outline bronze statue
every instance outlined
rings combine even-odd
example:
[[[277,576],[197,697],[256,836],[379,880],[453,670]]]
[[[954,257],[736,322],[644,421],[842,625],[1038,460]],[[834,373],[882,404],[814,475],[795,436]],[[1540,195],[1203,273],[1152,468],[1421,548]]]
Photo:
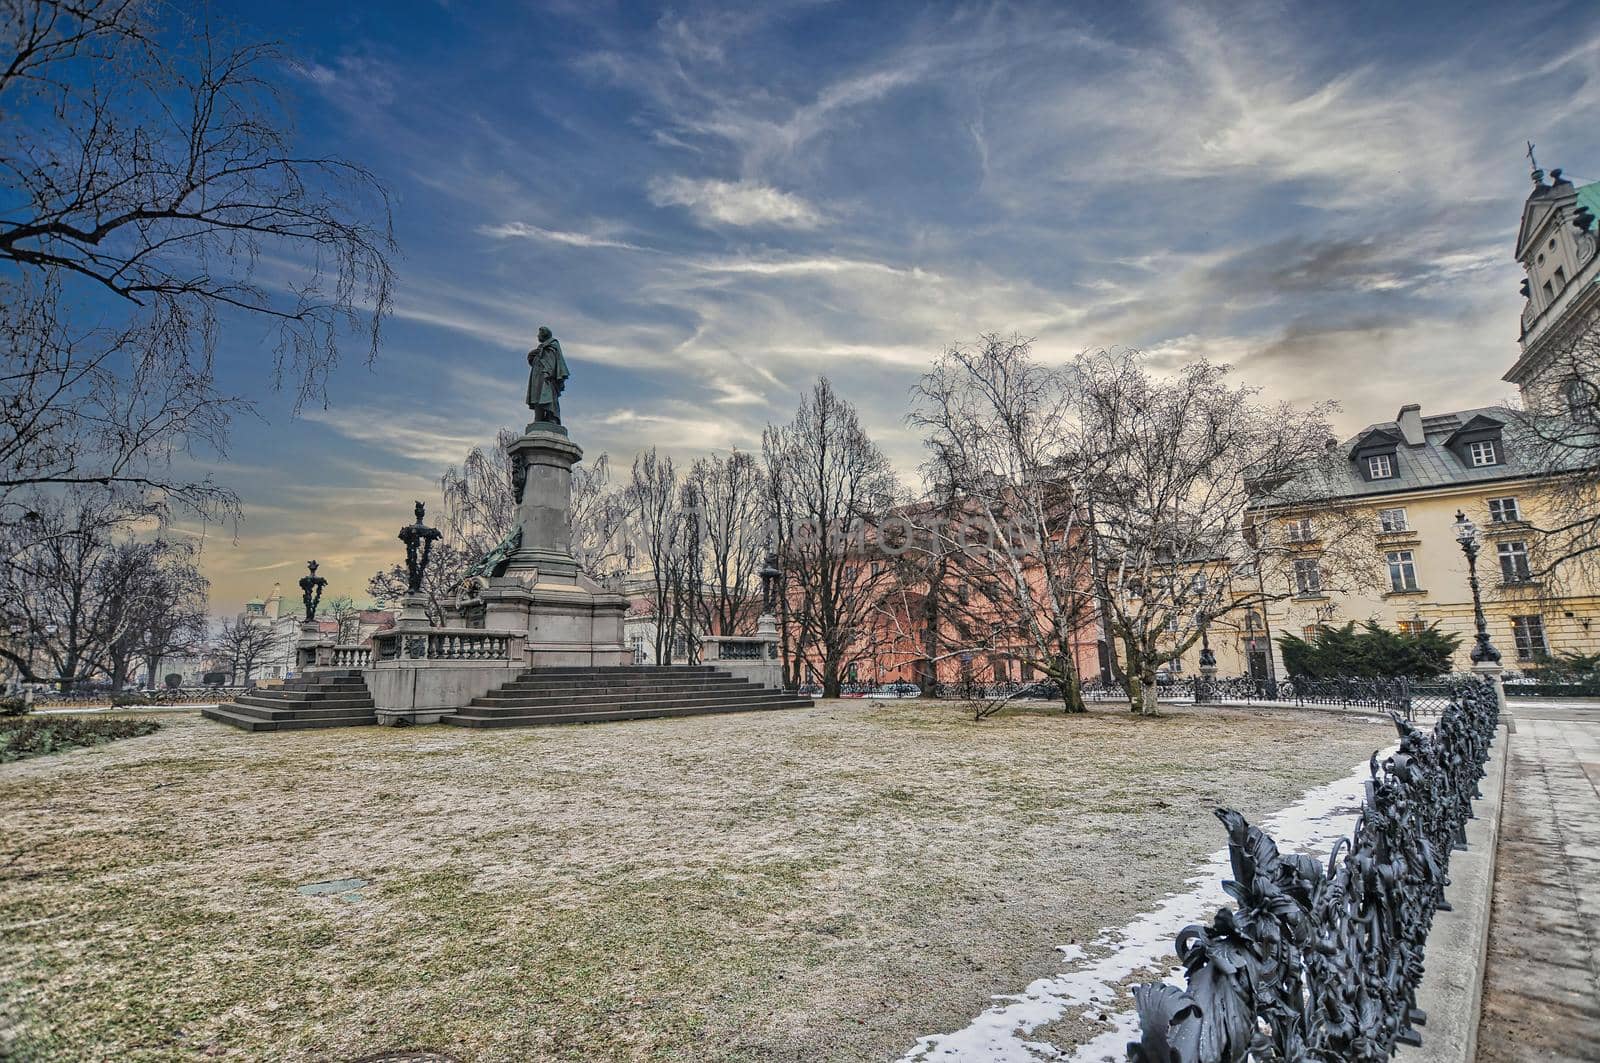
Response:
[[[559,400],[569,374],[560,343],[547,326],[541,326],[538,332],[539,344],[527,353],[527,358],[530,369],[526,400],[526,404],[535,412],[535,422],[561,424]]]

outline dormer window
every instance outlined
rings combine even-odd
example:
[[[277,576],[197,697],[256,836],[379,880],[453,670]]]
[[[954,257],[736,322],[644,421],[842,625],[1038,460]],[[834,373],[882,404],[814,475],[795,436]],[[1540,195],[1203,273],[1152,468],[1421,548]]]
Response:
[[[1368,468],[1368,476],[1369,480],[1388,479],[1393,477],[1393,461],[1390,455],[1374,455],[1367,458]]]
[[[1469,460],[1473,467],[1487,467],[1499,464],[1498,449],[1494,440],[1480,440],[1469,444],[1468,449]]]

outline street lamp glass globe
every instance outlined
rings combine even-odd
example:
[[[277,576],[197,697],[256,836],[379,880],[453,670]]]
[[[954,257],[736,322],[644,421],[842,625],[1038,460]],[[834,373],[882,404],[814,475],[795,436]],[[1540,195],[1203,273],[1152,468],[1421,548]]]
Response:
[[[1455,536],[1460,544],[1467,545],[1475,543],[1477,539],[1477,530],[1475,525],[1463,512],[1458,510],[1455,523]]]

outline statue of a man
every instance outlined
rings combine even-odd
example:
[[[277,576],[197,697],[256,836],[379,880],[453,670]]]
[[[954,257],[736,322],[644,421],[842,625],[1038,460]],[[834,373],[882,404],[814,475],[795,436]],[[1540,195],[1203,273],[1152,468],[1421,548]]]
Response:
[[[526,403],[535,413],[535,422],[561,423],[559,399],[569,375],[560,344],[546,325],[538,330],[539,344],[527,353],[530,370]]]

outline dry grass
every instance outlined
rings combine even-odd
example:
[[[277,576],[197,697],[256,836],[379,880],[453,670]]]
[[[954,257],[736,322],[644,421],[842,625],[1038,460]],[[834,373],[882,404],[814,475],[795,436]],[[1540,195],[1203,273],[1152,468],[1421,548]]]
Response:
[[[1307,787],[1341,776],[1389,736],[1368,720],[1228,709],[1183,710],[1149,721],[1112,707],[1083,717],[1019,711],[977,724],[957,704],[844,702],[793,712],[496,732],[434,728],[245,734],[193,717],[170,717],[159,734],[0,768],[0,1057],[31,1060],[241,1058],[342,1060],[385,1049],[429,1045],[468,1060],[860,1060],[896,1057],[920,1034],[963,1026],[989,999],[1056,968],[1053,948],[1121,923],[1179,884],[1187,867],[1223,842],[1209,808],[1227,802],[1254,816],[1283,807]],[[300,884],[349,876],[369,880],[358,901],[299,893]]]

